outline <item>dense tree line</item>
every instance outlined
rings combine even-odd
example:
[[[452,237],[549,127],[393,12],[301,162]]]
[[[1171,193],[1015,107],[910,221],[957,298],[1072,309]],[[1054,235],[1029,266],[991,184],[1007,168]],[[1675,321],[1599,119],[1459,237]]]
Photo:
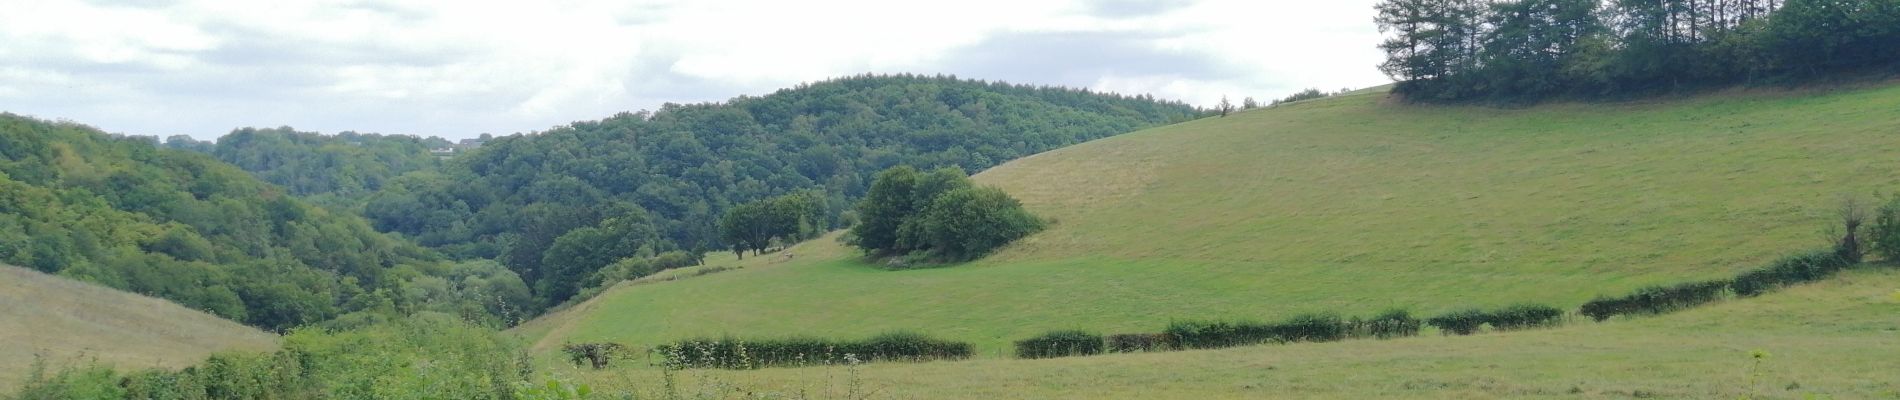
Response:
[[[285,188],[292,194],[329,205],[354,206],[398,176],[414,171],[436,169],[440,160],[430,150],[451,147],[449,140],[433,137],[425,138],[403,135],[365,134],[347,131],[332,135],[296,131],[288,127],[266,129],[250,128],[236,129],[213,142],[195,140],[187,136],[173,136],[165,140],[164,147],[204,153],[249,172],[263,180]]]
[[[459,312],[472,319],[495,321],[508,312],[507,302],[526,302],[527,289],[513,273],[492,264],[446,264],[430,251],[374,231],[363,219],[311,206],[239,170],[204,155],[161,148],[150,138],[112,136],[82,125],[0,114],[0,261],[166,299],[260,327],[282,329],[327,320],[351,312],[397,313],[425,309]]]
[[[1638,95],[1714,86],[1800,81],[1841,73],[1891,73],[1900,62],[1900,0],[1385,0],[1377,5],[1376,23],[1391,36],[1379,46],[1389,57],[1379,68],[1400,83],[1394,91],[1415,100],[1531,100],[1559,96],[1587,98]]]
[[[457,258],[495,258],[530,282],[576,280],[563,274],[583,274],[599,259],[580,267],[548,265],[550,251],[562,235],[634,214],[655,236],[639,236],[634,254],[656,254],[676,250],[702,252],[732,248],[719,233],[719,219],[737,205],[799,191],[817,190],[828,213],[818,225],[839,226],[845,210],[868,189],[874,173],[896,165],[951,166],[979,170],[1022,156],[1155,125],[1194,118],[1199,111],[1181,103],[1071,89],[1004,84],[943,77],[898,75],[853,77],[803,85],[758,97],[739,97],[723,103],[667,105],[654,112],[623,113],[603,120],[578,122],[547,131],[496,138],[480,149],[447,161],[439,172],[421,171],[396,178],[368,200],[363,212],[380,231],[397,232]],[[547,303],[560,303],[569,292],[561,289],[536,293]]]
[[[961,170],[949,166],[925,174],[907,166],[899,166],[878,174],[870,190],[856,208],[862,220],[850,230],[850,242],[873,256],[906,256],[927,261],[964,261],[980,257],[1004,245],[1042,229],[1045,222],[1025,211],[1019,202],[999,189],[973,185]]]

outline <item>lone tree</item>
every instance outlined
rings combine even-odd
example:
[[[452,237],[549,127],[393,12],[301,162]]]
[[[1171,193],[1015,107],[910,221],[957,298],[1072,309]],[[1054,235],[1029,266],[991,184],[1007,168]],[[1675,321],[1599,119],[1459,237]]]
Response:
[[[1234,107],[1232,103],[1230,102],[1226,96],[1223,96],[1218,105],[1217,108],[1220,117],[1225,117],[1232,111]]]

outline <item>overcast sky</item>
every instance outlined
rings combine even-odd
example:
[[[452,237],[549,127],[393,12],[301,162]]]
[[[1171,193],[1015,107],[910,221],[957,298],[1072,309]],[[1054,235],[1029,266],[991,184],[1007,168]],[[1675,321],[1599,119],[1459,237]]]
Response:
[[[1373,0],[1170,0],[758,1],[583,0],[573,1],[233,1],[185,0],[64,1],[9,0],[0,15],[0,111],[85,123],[111,132],[164,136],[186,134],[209,140],[241,126],[288,126],[319,132],[355,131],[465,137],[541,130],[574,121],[599,119],[621,111],[655,109],[661,104],[718,101],[744,94],[758,95],[805,82],[869,72],[934,74],[1153,95],[1206,106],[1224,96],[1269,99],[1306,87],[1359,88],[1388,82],[1376,69],[1378,33],[1371,22]]]

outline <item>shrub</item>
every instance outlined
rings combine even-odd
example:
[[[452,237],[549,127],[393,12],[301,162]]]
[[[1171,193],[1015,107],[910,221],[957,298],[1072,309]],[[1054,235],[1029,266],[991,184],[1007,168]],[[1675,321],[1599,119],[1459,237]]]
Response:
[[[1889,262],[1900,261],[1900,195],[1896,195],[1875,210],[1872,223],[1869,228],[1868,234],[1873,252]]]
[[[1467,309],[1444,314],[1428,319],[1426,323],[1439,329],[1446,334],[1469,335],[1477,332],[1490,316],[1479,309]]]
[[[1488,313],[1484,321],[1497,330],[1516,330],[1532,328],[1554,326],[1560,323],[1564,313],[1561,309],[1543,305],[1523,304],[1509,307]]]
[[[1691,282],[1668,286],[1659,286],[1645,287],[1622,297],[1599,297],[1583,305],[1578,312],[1599,322],[1618,315],[1659,314],[1687,308],[1718,300],[1731,284],[1730,280],[1714,280],[1710,281]]]
[[[584,365],[590,366],[597,370],[607,368],[614,358],[624,358],[626,351],[626,346],[616,343],[605,342],[601,343],[590,343],[564,344],[562,350],[577,367]]]
[[[1734,279],[1731,287],[1738,296],[1751,297],[1789,285],[1814,281],[1828,277],[1852,264],[1851,260],[1843,259],[1836,250],[1818,250],[1781,259],[1769,267],[1743,274]]]
[[[1357,324],[1359,336],[1369,336],[1381,339],[1416,336],[1421,328],[1421,321],[1412,317],[1408,311],[1395,309],[1384,312],[1370,320]]]
[[[1156,334],[1136,333],[1138,334],[1119,334],[1111,335],[1106,338],[1107,351],[1119,353],[1147,352],[1169,350],[1175,348],[1174,340],[1166,333]]]
[[[1304,314],[1295,316],[1280,324],[1273,326],[1273,336],[1277,339],[1288,342],[1297,342],[1302,341],[1317,342],[1336,341],[1346,338],[1347,325],[1337,314],[1323,313],[1321,314]]]
[[[1273,339],[1272,326],[1249,322],[1203,321],[1177,321],[1170,324],[1163,333],[1174,339],[1179,347],[1195,349],[1206,349],[1261,344]]]
[[[859,341],[839,341],[810,338],[795,338],[760,340],[744,340],[733,338],[684,340],[654,348],[670,366],[682,368],[752,369],[766,367],[788,367],[837,364],[844,364],[847,354],[866,362],[889,361],[922,362],[920,361],[965,359],[973,355],[973,348],[967,343],[940,340],[919,334],[899,332],[882,335]]]
[[[1077,330],[1052,331],[1036,337],[1015,342],[1016,354],[1019,358],[1030,359],[1094,355],[1102,353],[1104,349],[1104,338],[1100,335]]]

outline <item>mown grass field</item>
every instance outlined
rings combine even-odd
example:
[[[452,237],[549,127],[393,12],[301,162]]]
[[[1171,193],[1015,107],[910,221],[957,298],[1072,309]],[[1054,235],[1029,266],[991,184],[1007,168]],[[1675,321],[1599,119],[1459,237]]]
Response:
[[[1601,399],[1653,398],[1852,399],[1900,398],[1900,382],[1893,378],[1900,357],[1900,279],[1900,268],[1852,271],[1830,280],[1752,299],[1732,300],[1675,314],[1597,323],[1576,321],[1557,329],[1447,337],[1429,336],[1405,339],[1262,346],[1229,349],[1034,360],[989,359],[918,364],[874,364],[858,367],[856,379],[865,398],[885,399],[1304,398],[1534,398]],[[678,392],[715,398],[782,395],[786,398],[846,398],[854,378],[844,366],[734,371],[683,371],[675,378]],[[590,385],[601,393],[629,390],[653,396],[666,380],[657,369],[633,367],[594,372],[548,362],[555,376]],[[1767,355],[1757,363],[1754,353]]]
[[[998,358],[1012,341],[1053,329],[1077,328],[1106,333],[1155,331],[1175,319],[1230,318],[1274,319],[1315,310],[1365,316],[1393,306],[1429,314],[1465,307],[1537,302],[1570,309],[1598,294],[1619,294],[1645,285],[1727,276],[1793,252],[1826,246],[1838,196],[1900,190],[1900,117],[1900,86],[1887,85],[1814,92],[1746,92],[1618,104],[1553,104],[1524,109],[1394,105],[1379,90],[1206,119],[1109,138],[1022,159],[978,174],[977,181],[1005,188],[1055,225],[983,261],[957,267],[894,272],[876,269],[828,237],[758,259],[718,261],[749,268],[677,281],[625,286],[519,330],[545,354],[565,341],[614,341],[642,347],[694,335],[861,337],[892,330],[911,330],[976,344],[981,357]]]
[[[50,368],[95,361],[128,369],[193,366],[216,351],[266,351],[276,348],[278,336],[169,302],[10,266],[0,266],[0,390],[8,390],[25,378],[36,356],[44,357]]]

